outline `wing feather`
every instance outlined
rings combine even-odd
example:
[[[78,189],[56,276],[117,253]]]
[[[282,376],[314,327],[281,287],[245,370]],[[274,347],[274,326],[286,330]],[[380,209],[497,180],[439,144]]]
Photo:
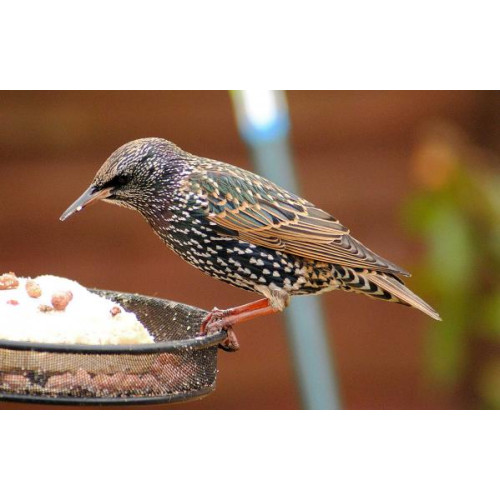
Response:
[[[220,169],[211,169],[191,175],[189,189],[195,192],[200,192],[208,199],[207,216],[221,228],[223,234],[225,229],[237,232],[239,238],[250,243],[277,250],[314,260],[378,271],[409,275],[405,270],[374,253],[350,235],[349,230],[331,215],[316,207],[309,202],[294,195],[257,175],[222,163]]]

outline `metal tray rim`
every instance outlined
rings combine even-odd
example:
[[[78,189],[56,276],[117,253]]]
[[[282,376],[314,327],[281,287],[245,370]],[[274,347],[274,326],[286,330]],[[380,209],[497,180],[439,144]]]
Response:
[[[205,349],[219,344],[227,337],[227,333],[224,329],[213,335],[163,342],[156,342],[152,344],[133,344],[109,345],[45,343],[22,341],[16,341],[0,339],[0,349],[45,352],[79,354],[134,354],[178,352],[184,350],[194,350]],[[104,294],[108,293],[128,295],[139,297],[160,302],[166,300],[173,304],[181,304],[177,302],[164,299],[136,294],[106,290],[90,289],[91,291]],[[182,304],[182,305],[198,311],[208,312],[190,305]]]
[[[19,394],[8,392],[0,392],[0,400],[12,402],[25,403],[55,405],[96,406],[120,406],[131,405],[164,404],[189,401],[203,398],[215,390],[216,384],[214,380],[214,383],[197,390],[181,393],[166,394],[159,396],[115,397],[108,398],[104,397],[72,397],[68,396],[48,397],[45,395],[35,395]]]

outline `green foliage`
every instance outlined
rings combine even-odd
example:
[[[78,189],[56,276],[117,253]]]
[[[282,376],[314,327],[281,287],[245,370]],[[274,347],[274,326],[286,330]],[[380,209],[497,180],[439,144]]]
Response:
[[[410,222],[411,230],[425,242],[426,253],[418,277],[417,286],[424,295],[431,297],[444,321],[430,325],[426,352],[429,367],[434,379],[450,386],[460,382],[466,368],[471,363],[469,347],[473,338],[500,343],[500,235],[500,176],[498,171],[489,170],[468,150],[452,142],[448,142],[441,137],[423,145],[417,155],[416,174],[421,183],[421,187],[405,206],[404,215],[406,223]],[[489,361],[488,369],[478,375],[478,390],[487,406],[500,407],[500,388],[494,392],[495,380],[500,383],[500,358],[497,366]]]

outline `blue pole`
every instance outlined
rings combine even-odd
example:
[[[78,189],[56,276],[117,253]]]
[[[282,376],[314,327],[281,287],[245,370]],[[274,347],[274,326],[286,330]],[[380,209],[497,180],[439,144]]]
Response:
[[[288,136],[290,127],[285,95],[283,91],[233,91],[232,95],[240,132],[250,149],[254,164],[258,173],[292,192],[299,194]],[[309,296],[293,299],[290,305],[285,311],[286,326],[302,403],[304,409],[340,409],[339,394],[329,347],[323,311],[318,297]]]

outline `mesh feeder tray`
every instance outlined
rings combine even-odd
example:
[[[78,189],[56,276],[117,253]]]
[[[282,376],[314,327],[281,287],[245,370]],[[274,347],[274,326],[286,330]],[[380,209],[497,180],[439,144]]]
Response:
[[[0,399],[20,402],[89,405],[170,403],[200,398],[215,390],[218,344],[228,336],[225,331],[205,337],[195,337],[207,311],[167,300],[110,291],[91,290],[96,293],[117,302],[130,312],[134,312],[155,339],[154,344],[113,345],[50,344],[0,340]]]

